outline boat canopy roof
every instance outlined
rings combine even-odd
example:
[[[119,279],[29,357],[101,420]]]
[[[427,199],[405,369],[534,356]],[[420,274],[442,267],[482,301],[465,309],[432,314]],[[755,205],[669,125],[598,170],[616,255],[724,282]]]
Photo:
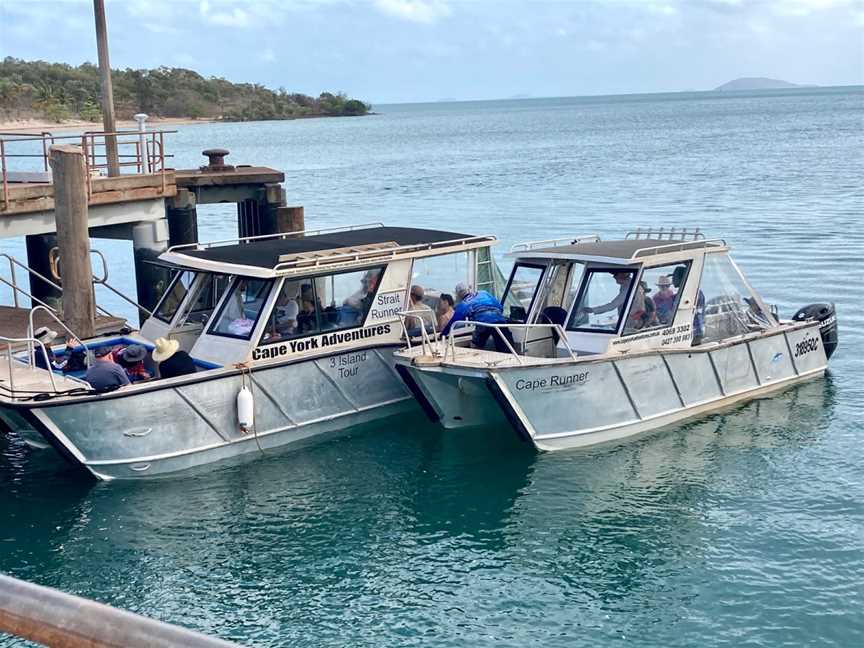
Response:
[[[540,241],[541,246],[536,247],[531,243],[521,244],[511,249],[511,255],[518,258],[559,259],[627,265],[641,264],[653,256],[670,254],[690,256],[690,251],[710,249],[726,249],[726,242],[718,239],[710,240],[677,241],[666,239],[630,238],[618,240],[601,241],[597,236],[573,239],[568,242],[562,241]],[[550,242],[553,245],[542,245]]]
[[[401,227],[385,227],[381,223],[324,230],[307,231],[172,247],[160,256],[160,260],[176,266],[211,272],[267,278],[324,268],[364,265],[404,256],[421,256],[432,252],[439,254],[487,246],[496,242],[495,236],[475,236],[447,231]]]

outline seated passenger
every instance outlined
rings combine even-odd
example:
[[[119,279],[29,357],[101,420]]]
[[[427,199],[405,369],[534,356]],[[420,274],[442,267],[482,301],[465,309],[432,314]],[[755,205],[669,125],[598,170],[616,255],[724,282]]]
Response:
[[[460,283],[454,288],[460,303],[455,307],[453,316],[442,331],[442,335],[448,334],[455,323],[459,321],[471,321],[492,324],[505,324],[508,320],[504,317],[502,304],[492,295],[485,291],[476,291],[466,284]],[[497,333],[493,327],[479,326],[475,328],[471,343],[477,348],[485,348],[490,336],[493,336],[496,350],[500,352],[507,352],[508,348],[501,338],[501,334],[512,344],[512,336],[507,328],[500,328],[501,333]]]
[[[414,317],[410,318],[409,334],[413,328],[419,333],[420,326],[418,320],[422,321],[424,327],[427,332],[431,332],[435,329],[436,320],[435,315],[430,307],[423,301],[425,294],[423,287],[418,285],[413,285],[410,290],[409,296],[410,302],[409,310],[414,311],[420,311],[414,313]]]
[[[147,354],[147,350],[144,346],[137,344],[133,344],[124,348],[116,350],[113,355],[114,361],[124,369],[131,382],[136,382],[148,380],[152,378],[152,374],[146,369],[144,364]]]
[[[363,316],[369,310],[377,288],[380,275],[380,270],[368,270],[363,276],[361,280],[361,286],[359,290],[344,300],[340,325],[344,325],[353,323],[360,324]],[[346,315],[354,321],[341,321],[346,319]]]
[[[108,346],[103,346],[94,349],[95,360],[88,369],[84,377],[85,381],[89,383],[95,391],[105,391],[118,388],[131,383],[124,369],[113,360],[112,347]]]
[[[672,311],[676,296],[676,292],[672,290],[672,283],[671,278],[667,275],[661,275],[657,281],[658,292],[653,296],[653,301],[656,309],[656,313],[659,323],[666,325],[671,324],[672,316]]]
[[[440,296],[437,309],[437,320],[438,330],[440,331],[444,329],[453,317],[454,311],[454,301],[452,295],[444,293]]]
[[[298,331],[298,321],[299,307],[296,300],[290,299],[282,306],[276,306],[274,314],[274,337],[286,337],[295,335]]]
[[[302,333],[313,332],[317,330],[317,324],[315,304],[311,296],[308,298],[304,296],[301,300],[301,306],[297,316],[297,333]]]
[[[38,345],[34,345],[33,354],[33,363],[35,367],[44,369],[59,370],[64,369],[71,354],[75,340],[71,339],[66,341],[66,354],[65,359],[61,361],[57,359],[50,345],[57,337],[58,333],[44,326],[36,329],[34,333],[34,337],[37,341],[41,342],[43,346]],[[46,366],[46,361],[45,359],[46,353],[49,366]],[[45,353],[41,351],[44,345]]]
[[[159,376],[164,379],[195,373],[197,369],[192,359],[186,351],[179,350],[179,342],[175,340],[171,340],[164,338],[158,338],[155,342],[155,348],[152,354],[153,359],[158,365]]]

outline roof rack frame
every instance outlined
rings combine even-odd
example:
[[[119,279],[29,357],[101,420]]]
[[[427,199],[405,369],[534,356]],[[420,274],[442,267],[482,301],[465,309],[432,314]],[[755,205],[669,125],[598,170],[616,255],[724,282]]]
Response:
[[[682,227],[680,228],[672,227],[668,229],[665,227],[656,228],[652,227],[638,227],[634,230],[628,231],[625,235],[625,240],[632,239],[638,240],[643,238],[647,239],[662,240],[667,239],[671,241],[677,240],[688,241],[705,240],[705,236],[699,227],[693,228]]]
[[[632,253],[630,260],[638,260],[641,258],[656,255],[677,252],[694,249],[701,249],[711,247],[727,247],[726,241],[721,238],[712,239],[684,241],[662,245],[639,248]]]
[[[539,248],[548,247],[555,247],[561,245],[577,245],[581,243],[592,242],[598,242],[601,240],[599,235],[595,234],[587,235],[573,237],[572,236],[553,239],[529,241],[513,244],[508,253],[524,252]]]

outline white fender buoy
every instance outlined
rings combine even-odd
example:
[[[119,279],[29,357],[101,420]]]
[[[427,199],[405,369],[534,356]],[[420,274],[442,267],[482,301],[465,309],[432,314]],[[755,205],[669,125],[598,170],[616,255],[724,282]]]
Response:
[[[237,408],[238,422],[241,429],[245,432],[251,429],[254,425],[254,400],[251,391],[244,385],[239,392],[237,396]]]

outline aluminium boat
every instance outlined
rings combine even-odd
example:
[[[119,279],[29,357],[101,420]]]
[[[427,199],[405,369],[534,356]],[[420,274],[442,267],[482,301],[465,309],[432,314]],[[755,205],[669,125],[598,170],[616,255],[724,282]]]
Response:
[[[595,236],[520,244],[511,250],[514,264],[503,299],[510,323],[497,325],[459,322],[443,340],[429,337],[395,354],[397,369],[430,418],[449,429],[493,424],[514,432],[540,450],[557,450],[619,440],[823,375],[837,344],[837,325],[833,304],[811,304],[784,321],[753,289],[730,256],[730,247],[721,239],[706,240],[699,230],[639,230],[606,242]],[[494,328],[508,351],[472,348],[463,332],[478,325]]]
[[[47,444],[100,480],[159,476],[292,443],[416,407],[393,367],[392,353],[405,343],[399,313],[408,307],[410,286],[420,283],[425,289],[427,314],[439,293],[460,280],[493,286],[496,268],[489,252],[496,238],[425,229],[388,227],[375,224],[173,247],[159,257],[176,271],[167,290],[139,331],[85,340],[87,350],[138,344],[152,351],[157,338],[170,339],[190,355],[198,371],[188,375],[139,382],[104,393],[93,391],[81,376],[38,368],[32,358],[44,349],[29,331],[28,351],[12,350],[12,341],[1,339],[8,351],[0,360],[0,419],[34,445]],[[64,348],[53,348],[56,357],[62,359]]]

